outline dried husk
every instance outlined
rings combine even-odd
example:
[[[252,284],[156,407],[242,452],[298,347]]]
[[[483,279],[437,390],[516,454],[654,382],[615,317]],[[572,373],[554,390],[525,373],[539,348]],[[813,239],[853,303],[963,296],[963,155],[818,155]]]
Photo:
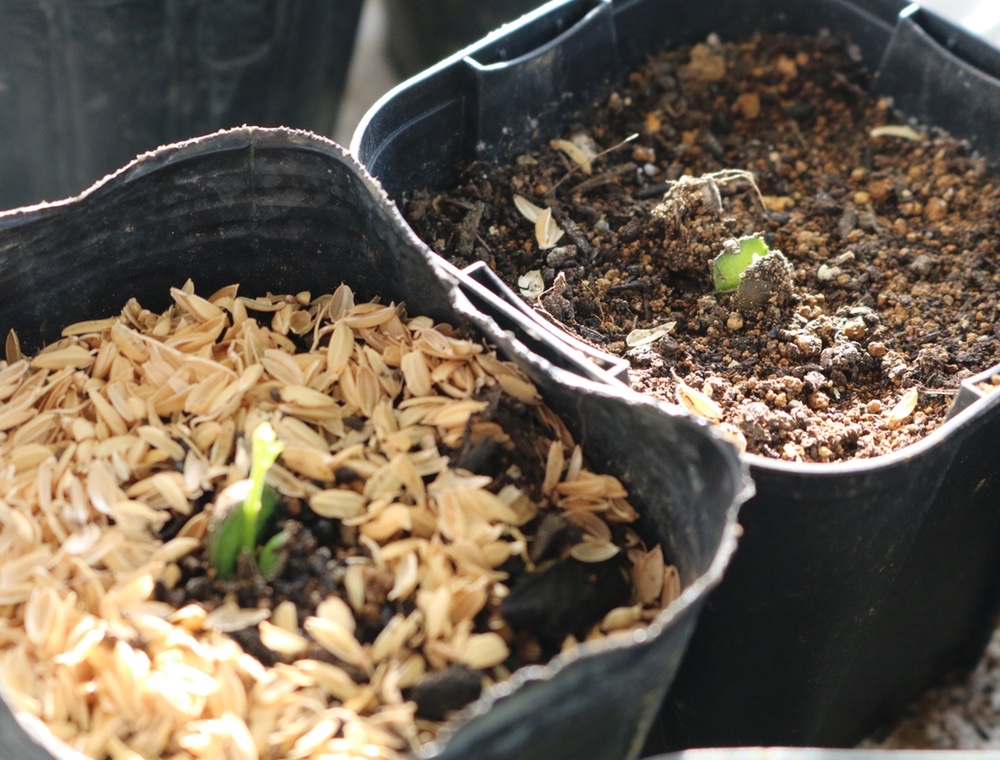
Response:
[[[418,718],[404,694],[427,673],[458,663],[481,671],[484,686],[507,678],[512,632],[495,610],[506,592],[504,564],[516,555],[530,567],[528,528],[541,513],[562,511],[583,537],[563,553],[584,562],[602,562],[626,553],[636,587],[632,604],[610,611],[587,637],[607,635],[644,625],[680,592],[679,577],[657,546],[648,550],[630,529],[619,546],[610,526],[638,518],[617,478],[587,471],[580,448],[525,376],[483,346],[423,317],[408,318],[398,304],[357,304],[346,286],[313,299],[306,293],[245,298],[231,285],[203,298],[190,282],[171,290],[173,304],[159,315],[130,300],[118,317],[77,322],[37,356],[24,358],[15,334],[9,334],[0,375],[0,671],[20,707],[44,722],[56,736],[93,757],[123,758],[372,756],[396,759],[433,736],[438,724]],[[271,608],[239,608],[233,593],[214,605],[192,601],[177,609],[157,599],[157,588],[177,589],[191,560],[203,554],[213,510],[199,506],[247,475],[249,464],[242,442],[264,420],[271,422],[286,450],[268,476],[273,487],[319,519],[339,520],[345,540],[355,542],[342,568],[343,597],[330,595],[305,615],[287,600]],[[537,445],[544,482],[533,488],[451,468],[448,453],[489,438],[500,448],[516,446],[500,423],[489,418],[488,392],[504,393],[531,411],[545,436]],[[361,642],[358,621],[372,603],[373,577],[388,578],[387,603],[405,604],[372,641]],[[278,662],[269,668],[242,650],[230,634],[253,629]],[[168,520],[179,521],[170,541],[155,538]],[[289,335],[299,336],[312,348],[298,352]],[[353,472],[358,483],[337,480],[343,470]]]

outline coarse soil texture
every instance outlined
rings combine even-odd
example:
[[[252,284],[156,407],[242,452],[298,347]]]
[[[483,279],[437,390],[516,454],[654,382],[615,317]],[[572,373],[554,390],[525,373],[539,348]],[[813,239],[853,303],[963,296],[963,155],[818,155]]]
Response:
[[[538,135],[542,146],[503,166],[470,165],[453,191],[414,191],[403,213],[428,245],[460,266],[482,259],[541,312],[602,349],[629,358],[634,388],[717,419],[751,453],[785,460],[826,462],[877,456],[916,441],[941,424],[960,380],[999,361],[996,230],[1000,201],[997,179],[962,143],[933,129],[907,124],[888,101],[869,94],[870,76],[831,39],[779,35],[730,44],[714,40],[657,55],[562,134]],[[761,237],[771,252],[745,272],[746,286],[730,293],[715,290],[711,267],[714,258],[743,236]]]

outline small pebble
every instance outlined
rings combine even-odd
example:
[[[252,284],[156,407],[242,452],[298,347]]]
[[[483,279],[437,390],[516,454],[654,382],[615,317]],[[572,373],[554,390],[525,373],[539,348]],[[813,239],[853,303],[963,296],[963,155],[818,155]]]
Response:
[[[822,282],[827,282],[835,279],[843,272],[838,266],[831,266],[827,264],[821,264],[817,271],[817,279]]]

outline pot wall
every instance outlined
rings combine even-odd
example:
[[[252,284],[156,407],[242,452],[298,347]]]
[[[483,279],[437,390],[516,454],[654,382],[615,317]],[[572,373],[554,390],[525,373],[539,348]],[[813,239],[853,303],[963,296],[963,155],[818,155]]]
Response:
[[[0,0],[0,195],[0,209],[73,195],[143,152],[177,140],[241,124],[298,127],[331,134],[349,64],[363,0]]]
[[[429,67],[458,50],[474,42],[505,23],[512,21],[538,7],[538,0],[492,0],[486,3],[475,0],[385,0],[388,27],[386,46],[392,64],[404,78]]]

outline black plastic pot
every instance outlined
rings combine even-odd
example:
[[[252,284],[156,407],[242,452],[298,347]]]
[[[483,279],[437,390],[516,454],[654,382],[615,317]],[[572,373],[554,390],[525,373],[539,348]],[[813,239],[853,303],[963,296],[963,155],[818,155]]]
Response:
[[[973,399],[968,382],[949,422],[921,442],[891,455],[847,463],[808,466],[747,456],[758,492],[741,513],[745,536],[723,583],[711,596],[666,707],[662,737],[648,749],[738,745],[851,745],[949,667],[969,662],[981,648],[994,621],[1000,566],[1000,477],[995,461],[995,443],[1000,435],[1000,394]],[[722,0],[572,0],[554,6],[466,49],[390,92],[368,112],[354,137],[353,148],[394,199],[401,201],[412,188],[453,186],[461,166],[471,161],[508,161],[536,141],[547,141],[649,54],[718,33],[725,40],[767,31],[830,32],[877,73],[874,85],[908,115],[965,139],[996,167],[1000,162],[995,126],[1000,116],[1000,52],[929,13],[896,0]]]
[[[580,356],[570,351],[563,360],[574,372],[548,363],[521,342],[543,347],[551,338],[482,286],[440,261],[413,237],[375,182],[335,143],[301,132],[244,128],[161,149],[143,157],[74,200],[0,214],[0,332],[15,329],[27,354],[59,335],[60,325],[117,312],[131,296],[152,310],[166,307],[169,287],[191,278],[203,293],[236,282],[244,293],[323,291],[346,281],[362,300],[377,296],[407,303],[408,311],[469,327],[495,343],[535,380],[548,403],[578,436],[595,468],[621,476],[642,516],[639,530],[677,563],[687,590],[644,633],[581,647],[578,654],[517,672],[511,684],[494,688],[449,726],[429,752],[443,758],[621,758],[636,757],[678,664],[709,589],[717,584],[735,546],[737,508],[752,490],[734,449],[707,427],[680,414],[672,414],[632,392],[579,378]],[[0,705],[0,757],[22,760],[67,760],[74,755],[48,737],[45,750],[27,738],[47,735],[32,720],[15,721],[6,705]]]
[[[407,77],[433,65],[454,52],[476,41],[490,32],[538,7],[538,0],[490,0],[486,3],[479,0],[385,0],[388,25],[386,48],[391,62],[400,75]]]
[[[242,124],[294,127],[332,134],[363,0],[11,0],[0,0],[0,209],[74,195],[140,153],[170,142]]]

